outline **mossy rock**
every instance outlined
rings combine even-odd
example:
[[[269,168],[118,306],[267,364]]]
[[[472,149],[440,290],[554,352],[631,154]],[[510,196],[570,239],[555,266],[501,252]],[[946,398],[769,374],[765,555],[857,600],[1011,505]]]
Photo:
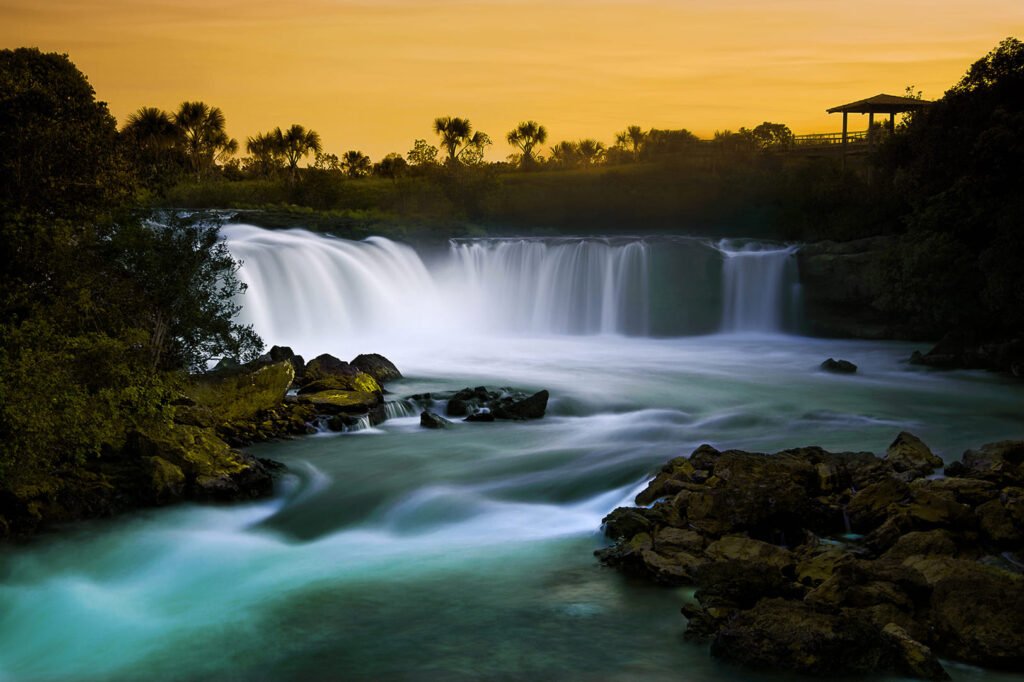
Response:
[[[376,393],[357,391],[335,390],[326,390],[311,394],[303,395],[301,400],[313,405],[319,413],[332,414],[365,412],[380,404],[380,395]]]
[[[202,375],[193,378],[186,392],[197,405],[189,408],[178,408],[184,412],[207,417],[190,422],[204,424],[211,420],[216,423],[221,423],[249,419],[262,412],[275,408],[281,404],[287,391],[295,377],[295,370],[290,361],[285,361],[263,364],[256,367],[246,366],[233,370]]]
[[[312,360],[306,365],[303,378],[303,387],[319,382],[318,386],[323,390],[330,389],[382,394],[382,389],[377,380],[371,375],[348,363],[328,354],[322,354]]]

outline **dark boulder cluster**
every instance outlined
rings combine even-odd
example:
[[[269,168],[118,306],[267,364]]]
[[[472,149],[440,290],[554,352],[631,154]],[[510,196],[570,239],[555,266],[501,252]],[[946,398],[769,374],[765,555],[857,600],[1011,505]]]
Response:
[[[550,393],[545,389],[532,394],[508,388],[490,389],[484,386],[473,388],[464,388],[456,392],[442,392],[414,395],[409,398],[430,407],[439,402],[446,402],[445,413],[447,417],[462,417],[465,422],[492,422],[496,420],[514,420],[518,421],[540,419],[545,415]]]
[[[948,679],[937,655],[992,668],[1021,669],[1024,659],[1024,441],[997,442],[965,453],[961,461],[946,467],[944,477],[929,477],[943,462],[910,433],[901,433],[881,459],[870,453],[832,453],[816,447],[787,450],[769,455],[701,446],[688,457],[673,458],[636,498],[637,508],[618,508],[604,519],[604,531],[616,544],[596,553],[602,563],[665,585],[696,585],[695,601],[683,606],[688,638],[710,641],[712,655],[751,666],[820,674],[891,672],[927,679]]]
[[[1024,338],[1016,338],[995,342],[989,341],[981,342],[973,334],[952,332],[942,338],[935,346],[925,353],[915,350],[910,359],[910,363],[939,369],[986,369],[1010,374],[1017,377],[1024,377]]]
[[[834,373],[847,374],[852,374],[857,372],[857,365],[849,361],[842,359],[837,360],[833,358],[829,358],[821,363],[820,367],[822,370]]]

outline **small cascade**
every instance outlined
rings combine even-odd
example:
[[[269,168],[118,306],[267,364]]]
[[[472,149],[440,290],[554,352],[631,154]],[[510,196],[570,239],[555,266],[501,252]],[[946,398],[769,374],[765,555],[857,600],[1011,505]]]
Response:
[[[614,333],[644,335],[649,329],[648,244],[642,240],[617,242],[601,239],[564,239],[503,239],[455,240],[451,241],[452,273],[466,295],[469,308],[477,311],[486,327],[498,331],[568,334]]]
[[[723,300],[722,331],[732,333],[750,332],[761,333],[781,333],[792,327],[792,321],[799,303],[798,275],[795,258],[796,247],[763,244],[755,242],[740,243],[724,239],[716,245],[723,257]]]
[[[383,408],[385,420],[413,417],[417,417],[422,410],[411,400],[405,399],[400,400],[388,401],[384,403]]]

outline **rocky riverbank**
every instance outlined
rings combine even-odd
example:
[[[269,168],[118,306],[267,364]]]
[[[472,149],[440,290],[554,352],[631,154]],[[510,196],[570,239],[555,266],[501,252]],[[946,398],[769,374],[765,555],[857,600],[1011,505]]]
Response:
[[[688,638],[710,642],[711,655],[750,666],[820,674],[892,672],[928,679],[947,679],[938,656],[988,667],[1020,670],[1024,659],[1024,441],[1007,441],[983,446],[946,467],[944,478],[931,475],[943,462],[913,435],[901,432],[882,458],[869,453],[832,453],[812,446],[769,455],[701,446],[688,457],[673,458],[636,498],[637,508],[618,508],[604,519],[604,531],[616,544],[597,552],[601,563],[664,585],[696,585],[695,601],[681,605]]]

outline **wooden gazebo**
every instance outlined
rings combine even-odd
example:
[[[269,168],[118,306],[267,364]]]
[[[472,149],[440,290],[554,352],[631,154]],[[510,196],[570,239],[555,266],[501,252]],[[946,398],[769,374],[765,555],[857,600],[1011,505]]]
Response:
[[[869,98],[827,109],[827,114],[842,113],[843,117],[842,143],[845,149],[848,139],[848,117],[849,113],[868,114],[869,118],[868,133],[868,143],[872,143],[874,120],[875,114],[889,114],[889,130],[891,131],[895,128],[895,114],[918,111],[928,106],[931,102],[916,98],[884,94],[880,94]]]

